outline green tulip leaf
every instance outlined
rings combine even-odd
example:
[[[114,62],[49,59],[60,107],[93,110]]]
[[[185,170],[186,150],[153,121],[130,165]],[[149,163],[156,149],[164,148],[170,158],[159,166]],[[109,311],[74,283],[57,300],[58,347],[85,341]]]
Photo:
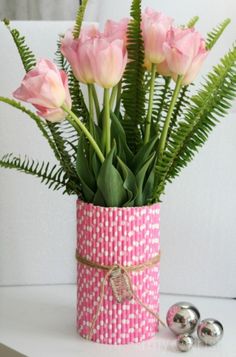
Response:
[[[103,163],[100,170],[98,177],[97,184],[100,191],[105,201],[107,207],[118,207],[123,205],[127,200],[127,195],[126,191],[124,187],[122,178],[120,174],[113,164],[113,159],[116,148],[116,145],[113,145],[113,147]]]
[[[97,178],[101,168],[101,163],[96,153],[94,151],[94,153],[92,157],[91,163],[93,174],[94,172],[94,177]]]
[[[121,124],[119,119],[117,117],[112,111],[111,113],[111,130],[112,136],[116,141],[117,145],[117,149],[119,157],[124,161],[130,163],[133,158],[133,154],[131,150],[129,148],[127,144],[126,135],[124,130]]]
[[[96,183],[94,175],[92,171],[89,166],[89,160],[88,162],[89,155],[89,151],[90,147],[88,144],[84,135],[82,135],[79,140],[77,154],[76,167],[76,171],[78,175],[82,185],[82,191],[84,187],[87,192],[87,188],[91,189],[90,190],[90,191],[95,192],[96,188]]]
[[[149,202],[152,198],[154,186],[155,178],[155,171],[154,166],[150,173],[147,179],[143,189],[143,195],[142,193],[143,199],[143,204],[145,204]]]
[[[143,165],[139,171],[136,176],[137,188],[137,196],[135,202],[137,206],[140,206],[144,204],[145,203],[143,195],[143,189],[146,175],[151,165],[153,164],[155,156],[155,153],[153,153],[146,161]]]
[[[130,166],[135,175],[139,172],[141,168],[148,159],[151,154],[153,153],[155,146],[157,142],[157,137],[154,137],[146,144],[142,146],[140,150],[139,150],[133,158],[133,159]]]
[[[80,180],[82,191],[83,196],[85,201],[88,202],[93,202],[94,198],[94,193],[82,178],[80,176]]]
[[[97,190],[94,196],[93,203],[94,205],[105,206],[105,201],[101,192],[100,189],[97,189]]]
[[[137,195],[137,191],[136,178],[132,172],[122,160],[117,156],[117,159],[119,164],[121,168],[122,174],[124,180],[123,185],[125,189],[127,192],[128,197],[128,201],[124,204],[125,207],[132,206],[133,206],[136,195]]]

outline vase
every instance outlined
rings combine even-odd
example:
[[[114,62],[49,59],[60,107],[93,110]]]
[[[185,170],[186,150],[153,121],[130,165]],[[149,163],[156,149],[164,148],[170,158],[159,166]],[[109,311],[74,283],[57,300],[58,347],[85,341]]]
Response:
[[[81,336],[95,342],[109,344],[120,344],[137,343],[152,338],[158,331],[159,327],[158,320],[153,313],[159,314],[159,262],[158,258],[153,264],[147,264],[160,255],[160,232],[159,228],[160,214],[160,204],[138,207],[101,207],[78,200],[77,205],[77,254],[80,258],[77,265],[77,329]],[[123,273],[121,282],[127,282],[127,299],[118,302],[114,286],[110,280],[116,281],[109,269],[114,270],[114,267],[119,267]],[[135,269],[141,265],[142,269]],[[107,266],[107,270],[102,269]]]

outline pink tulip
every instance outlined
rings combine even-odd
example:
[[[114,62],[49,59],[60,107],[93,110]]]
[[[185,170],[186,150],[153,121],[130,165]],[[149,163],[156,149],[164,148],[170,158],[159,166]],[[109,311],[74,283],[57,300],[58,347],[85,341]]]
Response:
[[[197,55],[194,58],[190,67],[185,75],[183,79],[183,85],[187,85],[193,82],[197,76],[208,54],[208,51],[206,50],[205,41],[202,39],[199,47]]]
[[[147,71],[151,72],[152,68],[152,64],[145,56],[144,61],[144,67]]]
[[[37,64],[34,69],[28,72],[23,79],[21,85],[13,94],[14,97],[20,100],[33,104],[38,110],[38,114],[48,120],[54,122],[63,120],[66,116],[64,112],[60,107],[64,104],[70,109],[71,107],[71,100],[68,87],[68,79],[66,73],[63,71],[59,71],[56,65],[48,60],[41,59]]]
[[[100,35],[99,29],[97,24],[89,24],[84,26],[83,26],[80,32],[79,40],[82,42],[84,42],[89,39],[99,37]]]
[[[110,88],[116,85],[121,79],[125,69],[127,62],[127,51],[124,47],[124,41],[119,39],[110,42],[110,41],[105,38],[98,38],[91,40],[90,49],[89,47],[91,66],[95,80],[95,82],[104,88]]]
[[[172,74],[172,72],[171,72],[167,62],[166,60],[158,64],[157,65],[157,70],[158,74],[159,74],[166,77],[170,77]]]
[[[113,41],[117,39],[123,40],[126,45],[127,40],[127,36],[126,36],[129,20],[130,22],[129,18],[124,18],[117,22],[111,20],[107,20],[107,21],[105,25],[104,32],[103,34],[108,40]]]
[[[173,22],[173,19],[164,15],[163,13],[157,12],[147,7],[142,16],[142,29],[144,42],[145,56],[148,61],[154,64],[162,63],[165,59],[165,55],[163,49],[163,44],[166,40],[168,31],[169,31]]]
[[[202,38],[200,34],[194,29],[188,29],[172,28],[169,32],[167,37],[167,41],[164,43],[163,47],[166,58],[167,63],[170,70],[174,79],[179,75],[183,75],[183,84],[186,85],[190,83],[194,80],[198,73],[208,53],[205,47],[205,42]]]
[[[81,31],[79,39],[74,39],[72,30],[67,31],[64,37],[61,41],[61,51],[70,64],[72,68],[74,74],[77,79],[83,83],[94,83],[94,77],[90,61],[90,55],[92,43],[92,39],[100,36],[100,33],[95,25],[90,25],[83,28]]]

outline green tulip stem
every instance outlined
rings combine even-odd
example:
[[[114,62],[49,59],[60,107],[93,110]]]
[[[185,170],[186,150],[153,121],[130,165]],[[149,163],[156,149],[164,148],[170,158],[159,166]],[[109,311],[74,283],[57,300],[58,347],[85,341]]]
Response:
[[[104,89],[104,107],[103,126],[103,144],[105,148],[106,154],[107,156],[110,151],[111,147],[111,140],[110,125],[111,127],[110,118],[110,102],[109,89],[105,88]]]
[[[156,73],[156,64],[152,64],[151,71],[150,89],[149,98],[148,112],[146,120],[145,134],[144,139],[144,144],[148,143],[150,138],[150,134],[152,119],[153,100],[154,93],[154,89]]]
[[[100,115],[100,107],[98,98],[96,89],[94,85],[95,84],[91,84],[93,98],[96,112],[97,118],[98,119]]]
[[[103,154],[100,149],[98,145],[89,131],[86,127],[72,111],[65,106],[67,105],[62,105],[62,107],[61,107],[65,112],[69,114],[67,117],[67,119],[71,124],[74,128],[75,127],[78,132],[82,131],[85,135],[96,153],[101,162],[102,163],[103,163],[105,159]]]
[[[94,104],[93,95],[92,84],[89,84],[87,85],[88,89],[89,107],[89,128],[90,132],[94,138],[95,133],[94,126]]]
[[[176,102],[178,98],[179,93],[181,89],[183,76],[179,75],[177,79],[175,88],[171,101],[168,112],[160,138],[158,154],[159,158],[162,158],[162,154],[163,155],[166,143],[169,126],[172,115]]]
[[[111,111],[114,105],[115,100],[117,95],[118,87],[118,85],[117,85],[113,87],[112,90],[110,98],[110,105]]]

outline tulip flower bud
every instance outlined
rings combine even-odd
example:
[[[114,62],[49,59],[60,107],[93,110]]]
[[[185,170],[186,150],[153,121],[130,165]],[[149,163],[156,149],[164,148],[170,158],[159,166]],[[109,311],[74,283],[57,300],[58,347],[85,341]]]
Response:
[[[147,7],[142,16],[142,29],[144,42],[145,56],[146,61],[155,64],[162,63],[165,59],[165,55],[163,49],[163,44],[166,40],[167,34],[170,29],[173,22],[173,19],[159,12],[157,12]]]
[[[167,37],[167,41],[164,43],[163,47],[166,58],[166,61],[174,79],[176,79],[178,75],[182,75],[183,79],[182,84],[186,85],[192,82],[196,77],[208,53],[205,47],[205,42],[202,38],[199,32],[194,29],[190,29],[172,28],[169,32]]]
[[[23,79],[21,85],[13,94],[14,97],[25,102],[33,104],[37,110],[37,114],[52,122],[58,122],[64,120],[66,115],[65,114],[61,107],[64,103],[70,110],[71,106],[71,100],[69,91],[67,74],[63,71],[59,71],[56,65],[48,60],[42,59],[37,64],[34,69],[28,72]]]

